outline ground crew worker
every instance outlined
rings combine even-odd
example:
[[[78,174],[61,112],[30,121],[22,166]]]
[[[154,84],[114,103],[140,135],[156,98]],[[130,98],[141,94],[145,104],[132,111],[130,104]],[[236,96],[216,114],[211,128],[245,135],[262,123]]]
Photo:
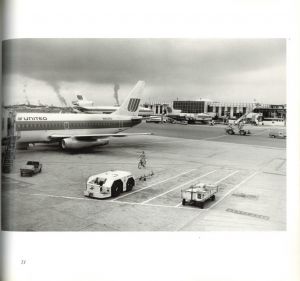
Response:
[[[145,169],[146,165],[146,156],[144,151],[142,151],[141,155],[139,157],[139,162],[138,166],[139,168],[144,167]]]
[[[244,124],[245,123],[241,122],[238,124],[239,130],[242,130],[244,125]]]

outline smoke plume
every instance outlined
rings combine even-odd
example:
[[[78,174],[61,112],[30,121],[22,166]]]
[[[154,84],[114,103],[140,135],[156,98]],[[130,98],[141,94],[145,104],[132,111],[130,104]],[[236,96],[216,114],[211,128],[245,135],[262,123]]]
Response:
[[[50,81],[46,82],[53,88],[62,106],[67,106],[67,103],[65,99],[60,93],[60,87],[57,83],[53,82],[48,82]]]
[[[29,105],[30,105],[30,102],[27,95],[25,97],[26,104]]]
[[[116,101],[116,105],[119,106],[118,89],[119,91],[120,87],[118,83],[115,83],[114,86],[114,97]]]

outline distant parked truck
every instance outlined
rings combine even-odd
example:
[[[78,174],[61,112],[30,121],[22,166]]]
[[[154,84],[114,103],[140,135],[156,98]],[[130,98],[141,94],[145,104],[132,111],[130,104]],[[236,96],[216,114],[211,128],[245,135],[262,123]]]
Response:
[[[42,164],[40,162],[36,161],[28,161],[20,170],[20,175],[23,176],[33,176],[34,174],[41,173],[42,169]]]
[[[146,119],[146,123],[165,123],[167,122],[167,118],[165,116],[157,115],[153,115],[155,116],[150,116],[149,119]]]
[[[274,128],[270,129],[269,133],[269,137],[278,138],[286,138],[286,129],[284,128]]]
[[[199,183],[189,187],[188,189],[184,190],[181,191],[182,203],[182,205],[190,204],[195,205],[201,208],[201,210],[204,206],[204,203],[208,200],[214,201],[215,199],[215,195],[218,191],[218,186],[213,184],[209,184]]]

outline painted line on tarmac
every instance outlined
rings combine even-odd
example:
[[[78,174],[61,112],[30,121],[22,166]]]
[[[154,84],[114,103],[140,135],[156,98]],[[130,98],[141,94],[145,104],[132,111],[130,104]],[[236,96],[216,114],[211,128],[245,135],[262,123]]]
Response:
[[[170,208],[175,208],[177,207],[169,205],[153,204],[144,204],[136,202],[120,201],[105,201],[108,202],[122,204],[132,205],[143,206],[155,207]],[[195,210],[199,211],[199,209],[185,208],[181,208],[184,209]],[[203,211],[202,209],[201,211]]]
[[[77,197],[65,196],[61,196],[49,194],[40,193],[30,194],[32,193],[17,192],[17,194],[19,194],[31,196],[37,196],[55,198],[59,198],[71,200],[84,200],[92,202],[114,203],[120,204],[131,205],[147,206],[152,207],[173,208],[177,208],[178,210],[178,207],[167,205],[155,204],[145,204],[134,202],[121,201],[103,200],[97,200],[90,198]],[[187,210],[205,211],[201,209],[196,209],[183,207],[179,207],[179,208]]]
[[[29,193],[21,192],[17,192],[17,194],[20,194],[34,196],[41,196],[55,198],[71,199],[74,200],[92,200],[88,198],[76,197],[65,196],[55,195],[40,193]]]
[[[224,135],[214,137],[199,139],[202,140],[208,140],[221,138],[226,136],[228,136],[224,134]]]
[[[270,174],[280,176],[286,176],[286,174],[282,173],[273,172],[263,171],[263,173],[268,174]]]
[[[138,190],[132,191],[134,192],[127,193],[112,200],[109,201],[113,202],[124,197],[131,195],[151,187],[168,181],[172,179],[176,178],[189,173],[196,170],[197,169],[193,169],[188,171],[177,175],[161,181],[151,184],[150,185],[145,187]]]
[[[223,181],[233,175],[239,172],[239,170],[237,170],[235,171],[223,178],[215,182],[214,184],[217,184]]]
[[[258,171],[256,172],[255,172],[242,181],[230,190],[220,199],[215,203],[208,208],[207,209],[207,210],[211,209],[221,202],[222,201],[231,193],[238,188],[243,184],[248,181],[253,177],[259,173]]]
[[[271,146],[257,145],[249,144],[249,146],[256,148],[262,148],[271,149],[282,150],[286,150],[286,147],[279,147]]]
[[[119,201],[106,201],[109,202],[121,204],[135,205],[142,206],[158,207],[167,208],[174,208],[178,209],[178,207],[172,206],[170,205],[154,204],[144,204],[136,202]],[[206,211],[203,209],[199,209],[183,207],[179,207],[181,209],[197,211]]]
[[[194,141],[205,140],[216,139],[221,138],[227,135],[226,134],[222,135],[213,137],[206,138],[192,139],[187,139],[172,141],[161,141],[147,142],[144,144],[159,143],[174,143],[181,142]],[[170,138],[172,137],[167,137]]]
[[[198,141],[203,139],[190,139],[180,138],[180,140],[176,140],[172,141],[166,140],[161,141],[143,142],[142,144],[138,145],[134,144],[130,145],[126,145],[132,147],[137,147],[142,145],[153,144],[161,143],[163,144],[178,143],[185,142],[183,143],[189,142]],[[114,147],[124,147],[124,145],[122,144],[113,144]],[[175,138],[177,137],[164,136],[160,136],[158,137],[169,138]]]
[[[260,133],[251,133],[251,135],[255,136],[264,134],[264,132],[265,134],[267,130],[264,130]]]
[[[148,206],[157,207],[174,208],[174,206],[163,205],[155,204],[145,204],[134,202],[119,201],[107,200],[103,201],[99,200],[94,200],[91,198],[78,197],[64,196],[54,195],[50,194],[38,193],[31,194],[31,193],[18,192],[18,194],[20,194],[32,196],[38,196],[54,198],[60,198],[74,200],[85,200],[93,202],[109,202],[121,204],[134,205]]]
[[[157,198],[162,196],[179,188],[186,185],[191,183],[199,179],[204,177],[217,171],[218,170],[214,170],[212,171],[207,173],[201,176],[191,180],[187,182],[177,186],[176,187],[172,189],[162,193],[156,196],[142,202],[141,204],[145,204]]]
[[[221,182],[235,174],[239,172],[239,170],[237,170],[232,173],[221,179],[214,183],[215,184],[217,184]],[[180,203],[175,206],[175,207],[179,207],[182,206],[182,203]]]

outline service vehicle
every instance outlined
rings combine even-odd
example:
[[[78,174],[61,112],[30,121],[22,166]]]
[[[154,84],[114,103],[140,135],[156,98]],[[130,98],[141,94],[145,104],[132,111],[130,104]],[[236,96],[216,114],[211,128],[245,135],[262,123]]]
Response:
[[[225,132],[228,134],[233,135],[247,135],[251,134],[250,130],[246,128],[243,127],[245,126],[234,125],[230,124],[229,126],[225,128]]]
[[[40,162],[36,161],[27,161],[27,163],[22,167],[21,167],[20,171],[20,175],[23,176],[33,176],[34,174],[41,173],[42,171],[42,164]]]
[[[146,118],[146,123],[166,123],[167,121],[167,117],[158,115],[156,116],[150,116],[147,120]]]
[[[133,176],[130,172],[125,171],[121,171],[115,170],[117,171],[109,171],[99,174],[90,176],[87,181],[86,188],[84,195],[88,197],[97,198],[101,199],[102,198],[116,197],[120,195],[123,191],[131,191],[135,184],[135,180]]]
[[[237,118],[235,117],[232,117],[225,119],[225,122],[227,122],[227,124],[232,124],[232,125],[236,124]]]
[[[188,125],[188,121],[186,120],[176,120],[172,118],[168,117],[167,120],[167,122],[173,124]]]
[[[191,186],[187,189],[181,191],[182,205],[190,204],[193,205],[200,207],[201,209],[203,208],[206,201],[209,200],[214,201],[215,199],[215,195],[218,191],[219,190],[218,185],[201,183],[199,183]]]
[[[286,129],[284,128],[273,128],[269,130],[269,137],[278,138],[286,138]]]

